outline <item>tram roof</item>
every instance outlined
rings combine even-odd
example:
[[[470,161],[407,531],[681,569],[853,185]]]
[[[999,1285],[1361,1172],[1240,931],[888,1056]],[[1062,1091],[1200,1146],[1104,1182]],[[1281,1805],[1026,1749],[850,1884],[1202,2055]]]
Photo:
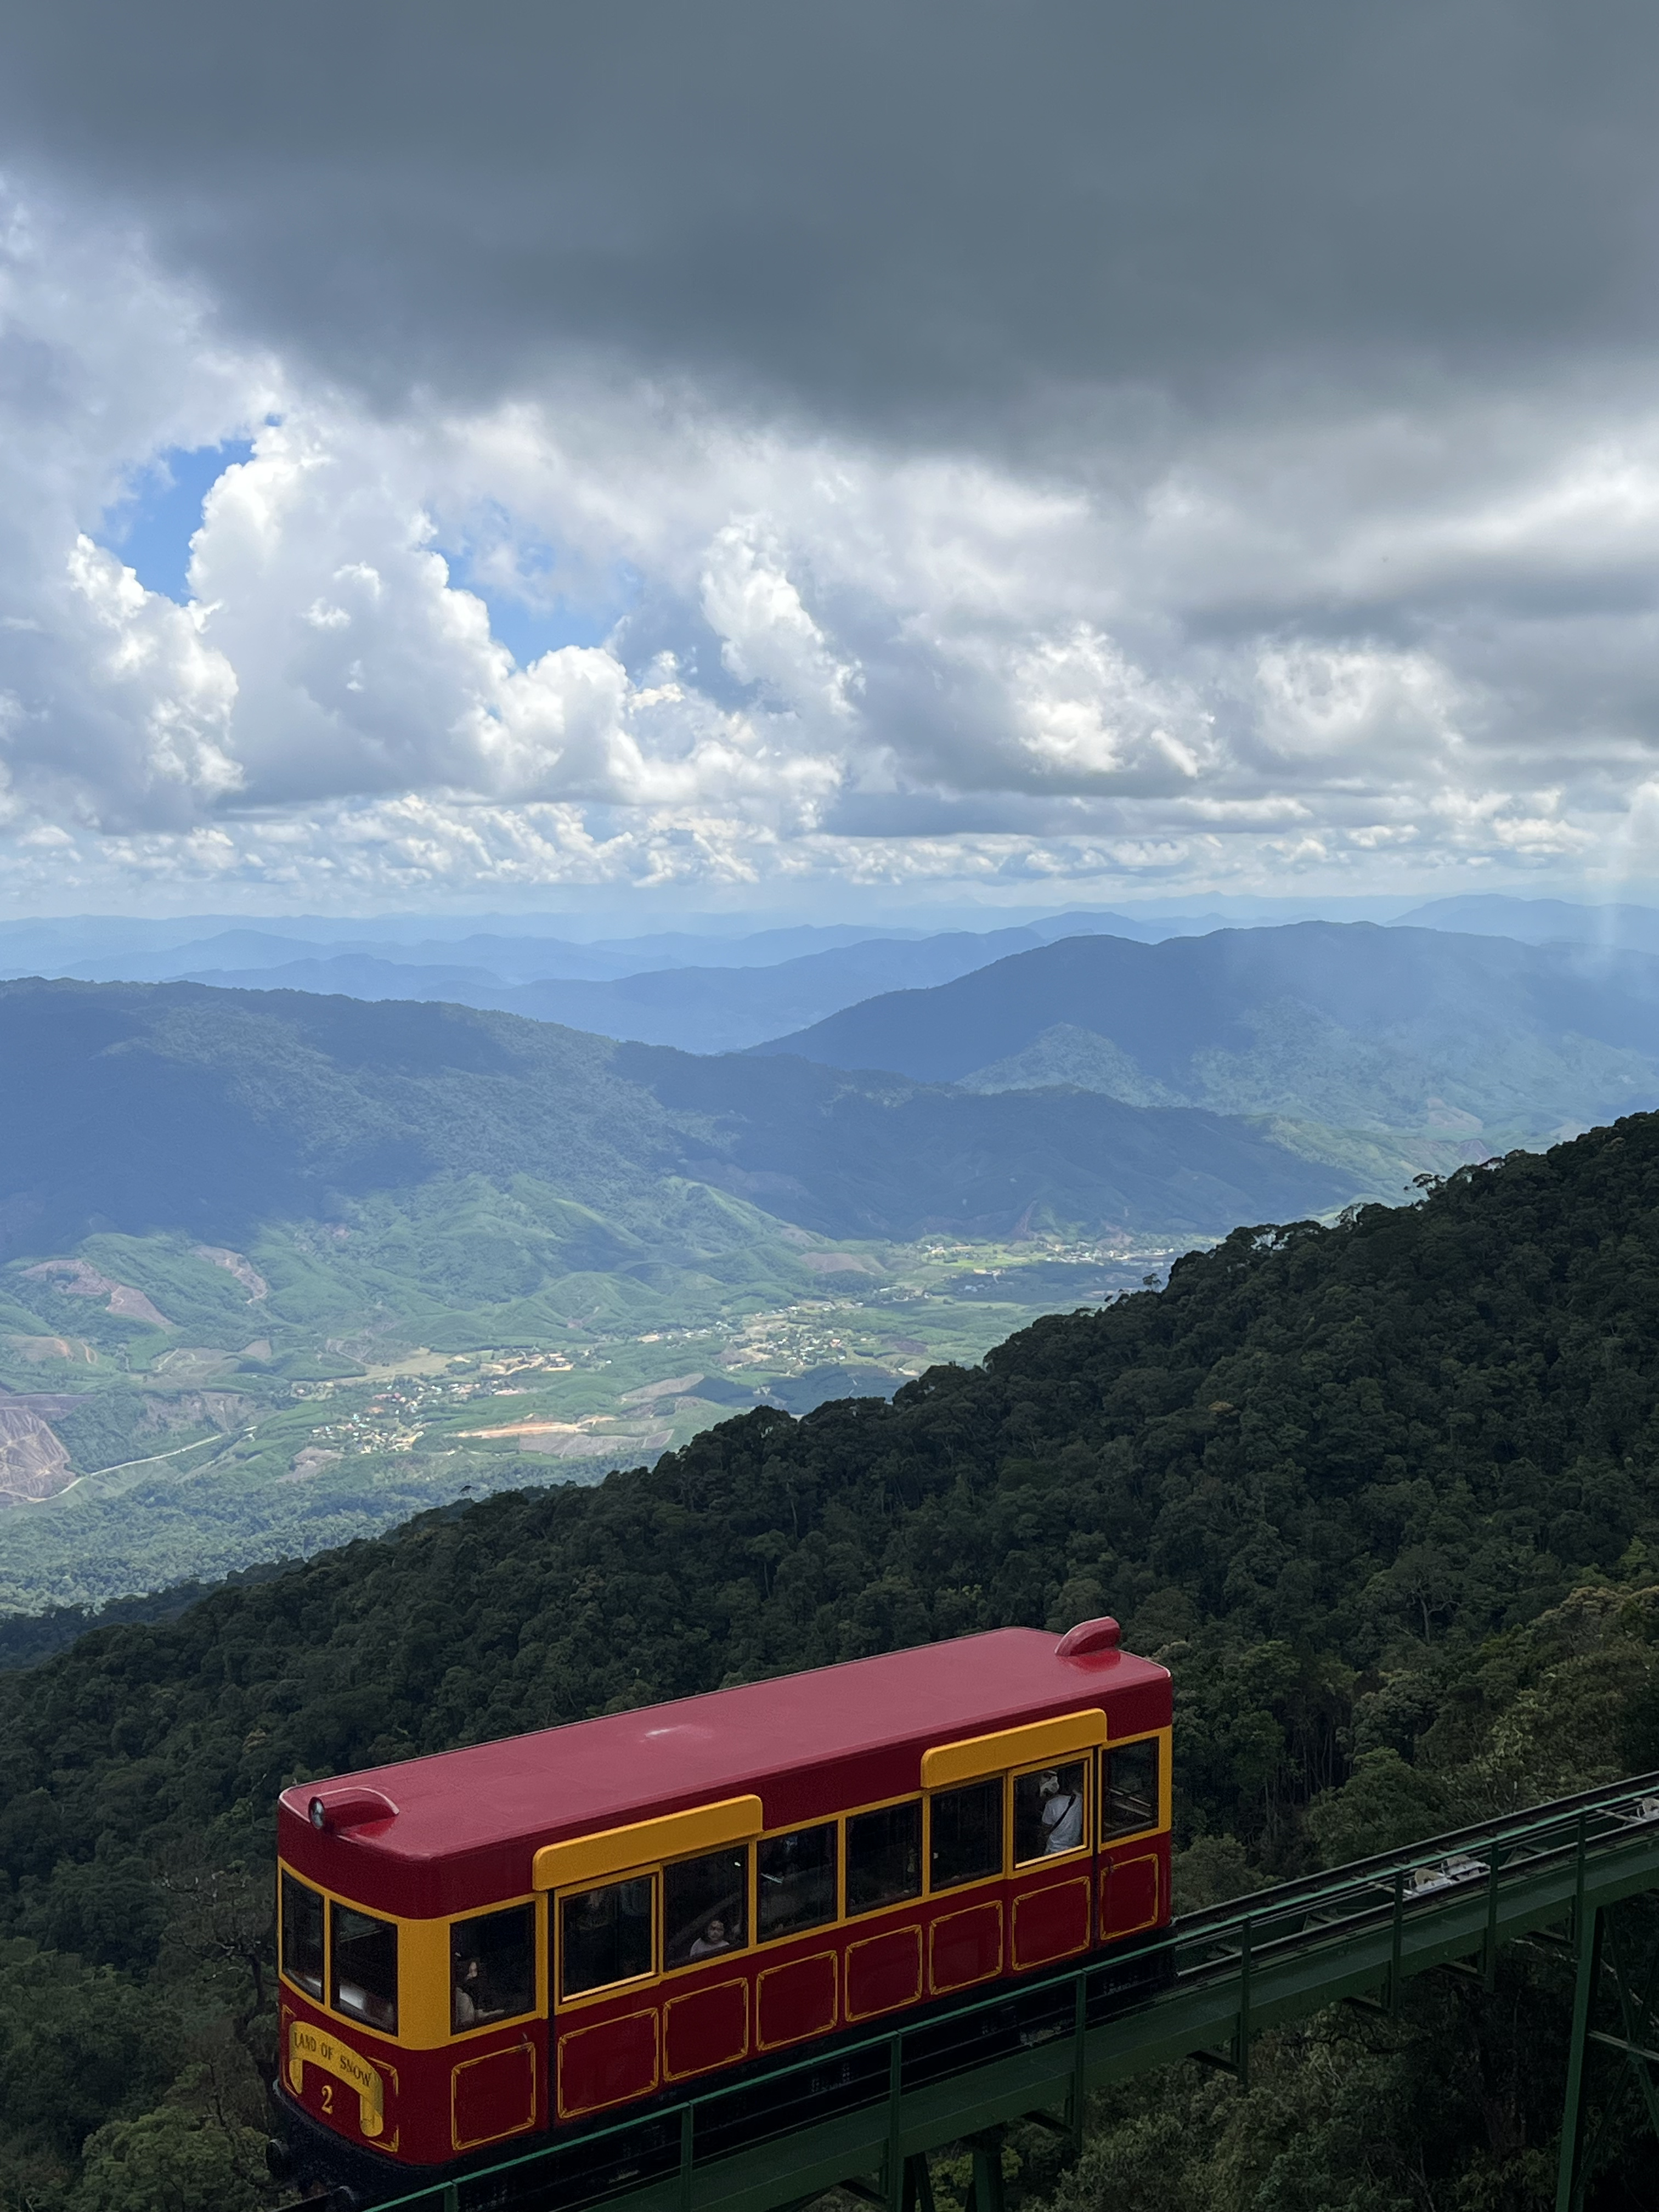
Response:
[[[475,1899],[528,1892],[531,1859],[538,1846],[748,1792],[760,1796],[768,1828],[783,1827],[916,1790],[924,1749],[1099,1705],[1107,1712],[1109,1738],[1164,1726],[1170,1720],[1170,1680],[1164,1668],[1117,1649],[1061,1657],[1053,1633],[1013,1627],[807,1671],[292,1787],[283,1793],[280,1848],[285,1862],[327,1887],[382,1909],[416,1913],[460,1910]],[[382,1791],[397,1807],[396,1817],[335,1833],[313,1831],[307,1808],[319,1790],[337,1792],[345,1781]]]

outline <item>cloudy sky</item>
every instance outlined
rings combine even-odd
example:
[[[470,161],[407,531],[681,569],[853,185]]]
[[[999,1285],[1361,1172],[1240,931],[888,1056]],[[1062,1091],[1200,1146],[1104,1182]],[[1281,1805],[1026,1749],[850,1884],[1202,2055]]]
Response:
[[[1194,0],[289,0],[276,9],[58,0],[11,18],[0,121],[0,908],[497,907],[650,888],[658,900],[854,915],[872,896],[1056,903],[1211,894],[1659,893],[1659,15],[1644,4]]]

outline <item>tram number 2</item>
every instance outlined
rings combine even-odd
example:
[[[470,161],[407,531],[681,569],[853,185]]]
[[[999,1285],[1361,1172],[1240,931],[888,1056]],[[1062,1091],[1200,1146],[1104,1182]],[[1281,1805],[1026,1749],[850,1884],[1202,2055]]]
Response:
[[[321,2109],[325,2115],[332,2114],[334,2106],[334,2083],[325,2078],[320,2087]]]

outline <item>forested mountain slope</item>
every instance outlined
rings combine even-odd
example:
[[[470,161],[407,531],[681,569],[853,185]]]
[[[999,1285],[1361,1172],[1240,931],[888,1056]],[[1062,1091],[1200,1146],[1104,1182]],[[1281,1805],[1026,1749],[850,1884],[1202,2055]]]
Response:
[[[933,1370],[895,1400],[830,1404],[800,1421],[759,1410],[601,1488],[500,1498],[210,1598],[174,1623],[93,1632],[58,1661],[0,1680],[0,1897],[15,1942],[0,1970],[0,2166],[48,2206],[76,2185],[71,2125],[46,2107],[21,2023],[38,1988],[54,1992],[56,2049],[115,2051],[72,2088],[73,2126],[177,2127],[207,2110],[199,2072],[169,2084],[167,2024],[189,2014],[219,2069],[222,2171],[246,2153],[234,2113],[257,2114],[246,2057],[269,2032],[268,1932],[262,1876],[273,1796],[286,1781],[1009,1621],[1060,1626],[1109,1608],[1176,1672],[1180,1876],[1193,1900],[1272,1869],[1338,1858],[1659,1761],[1659,1117],[1637,1117],[1549,1152],[1460,1173],[1413,1210],[1369,1209],[1341,1226],[1245,1231],[1176,1266],[1167,1290],[1028,1328],[972,1370]],[[1206,2147],[1203,2098],[1182,2080],[1110,2102],[1117,2128],[1070,2185],[1072,2201],[1390,2206],[1418,2201],[1390,2156],[1428,2158],[1449,2204],[1521,2204],[1551,2089],[1561,2004],[1551,1967],[1507,1962],[1499,1993],[1421,1991],[1387,2036],[1339,2023],[1268,2044],[1261,2061],[1279,2090],[1235,2122],[1214,2154],[1261,2167],[1299,2157],[1303,2194],[1234,2197]],[[1431,2063],[1404,2063],[1413,2033],[1439,2039]],[[1393,2115],[1380,2142],[1359,2119],[1368,2103]],[[1183,2195],[1153,2193],[1178,2156]],[[1152,2123],[1185,2112],[1176,2145]],[[1356,2158],[1378,2187],[1351,2193]],[[84,1964],[42,1964],[40,1945]]]
[[[1498,1150],[1659,1102],[1659,959],[1584,945],[1537,945],[1431,929],[1311,922],[1135,945],[1118,937],[1073,938],[1002,960],[946,985],[877,997],[764,1048],[854,1068],[890,1068],[916,1079],[996,1089],[1074,1082],[1142,1105],[1202,1105],[1218,1111],[1281,1116],[1347,1130],[1463,1133]]]
[[[852,1079],[805,1061],[775,1066],[737,1056],[706,1060],[515,1018],[439,1005],[204,988],[27,981],[0,984],[0,1216],[7,1249],[48,1254],[94,1229],[176,1229],[235,1243],[262,1219],[325,1215],[339,1200],[463,1175],[541,1176],[600,1212],[652,1200],[665,1178],[680,1176],[740,1192],[775,1214],[827,1234],[911,1233],[924,1226],[1011,1230],[1034,1207],[1092,1225],[1151,1223],[1213,1232],[1241,1216],[1340,1204],[1353,1182],[1299,1160],[1247,1125],[1184,1112],[1146,1114],[1097,1097],[1004,1101],[903,1082]]]

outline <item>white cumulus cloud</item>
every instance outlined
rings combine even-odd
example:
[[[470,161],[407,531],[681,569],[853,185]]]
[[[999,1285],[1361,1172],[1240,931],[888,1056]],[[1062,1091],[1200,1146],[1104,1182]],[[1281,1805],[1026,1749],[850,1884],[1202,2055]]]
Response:
[[[1430,387],[1389,410],[1339,398],[1257,421],[1111,409],[1077,414],[1069,455],[831,428],[696,381],[616,374],[550,355],[512,390],[373,404],[295,354],[234,337],[209,287],[161,270],[142,237],[39,187],[0,202],[0,836],[15,898],[168,884],[356,900],[577,883],[1064,885],[1408,886],[1468,866],[1593,881],[1658,867],[1659,722],[1650,576],[1659,532],[1659,421],[1643,391],[1605,381],[1480,412]],[[121,523],[159,459],[240,439],[193,519],[185,590],[149,589]]]

